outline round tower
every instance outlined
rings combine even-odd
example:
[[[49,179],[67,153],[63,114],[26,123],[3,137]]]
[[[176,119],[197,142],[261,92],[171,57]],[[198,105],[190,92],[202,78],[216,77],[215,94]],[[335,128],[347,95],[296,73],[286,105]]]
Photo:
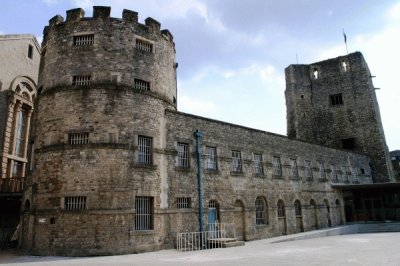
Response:
[[[160,30],[160,23],[148,17],[144,24],[138,23],[138,12],[124,10],[121,18],[110,18],[110,7],[93,7],[93,17],[85,17],[82,9],[68,10],[66,20],[58,15],[52,18],[44,30],[42,58],[39,77],[39,91],[33,128],[34,158],[24,199],[25,203],[22,233],[25,248],[36,254],[90,255],[128,253],[162,248],[164,235],[162,209],[166,207],[165,192],[166,167],[163,161],[165,114],[166,109],[176,110],[176,74],[175,49],[172,34],[167,30]]]

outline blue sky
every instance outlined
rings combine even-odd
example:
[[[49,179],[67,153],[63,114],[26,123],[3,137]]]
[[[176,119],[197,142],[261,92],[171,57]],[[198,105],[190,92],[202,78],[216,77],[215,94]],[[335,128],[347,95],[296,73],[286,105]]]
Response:
[[[349,52],[362,51],[374,77],[374,85],[381,89],[377,91],[387,143],[390,150],[400,149],[400,129],[398,105],[400,101],[400,87],[398,80],[398,62],[400,62],[400,1],[372,0],[334,0],[330,1],[312,0],[287,0],[281,1],[261,0],[100,0],[3,0],[0,18],[0,34],[34,33],[40,41],[42,37],[42,30],[50,18],[57,14],[64,16],[66,10],[78,7],[84,8],[87,16],[92,16],[92,5],[101,5],[112,6],[112,17],[120,17],[124,8],[139,11],[139,20],[143,21],[148,17],[152,17],[162,23],[162,28],[170,29],[176,43],[178,67],[178,110],[280,134],[286,134],[286,120],[284,68],[297,62],[306,64],[346,54],[342,31],[344,27],[347,36]]]

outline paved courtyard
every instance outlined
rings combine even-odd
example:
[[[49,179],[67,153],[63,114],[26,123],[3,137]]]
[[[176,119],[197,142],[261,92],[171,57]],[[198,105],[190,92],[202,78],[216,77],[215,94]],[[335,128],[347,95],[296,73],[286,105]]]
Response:
[[[175,250],[166,250],[148,253],[127,255],[98,257],[76,258],[54,257],[19,256],[11,252],[0,251],[0,264],[11,265],[55,265],[59,266],[66,265],[147,265],[155,266],[160,265],[249,265],[270,265],[274,266],[285,265],[294,265],[298,266],[305,265],[345,265],[380,266],[387,265],[400,266],[400,233],[376,233],[374,234],[360,234],[342,235],[292,241],[286,241],[285,237],[246,242],[245,246],[232,248],[190,252],[179,252]],[[275,242],[281,239],[285,242]]]

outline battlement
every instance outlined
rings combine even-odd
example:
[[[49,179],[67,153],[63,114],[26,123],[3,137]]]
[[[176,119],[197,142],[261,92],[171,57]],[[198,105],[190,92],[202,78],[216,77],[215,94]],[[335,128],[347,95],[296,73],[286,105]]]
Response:
[[[76,23],[81,21],[96,20],[101,20],[105,21],[110,20],[119,21],[131,24],[136,24],[147,27],[149,31],[154,32],[158,32],[166,37],[172,41],[173,37],[171,33],[167,30],[161,30],[161,23],[154,19],[150,17],[146,18],[144,24],[138,22],[138,12],[130,10],[124,9],[122,13],[122,18],[118,18],[110,17],[111,7],[105,6],[93,6],[93,17],[85,17],[85,12],[82,8],[78,8],[67,10],[66,13],[67,14],[66,19],[60,15],[55,16],[49,20],[49,25],[45,28],[44,33],[47,33],[48,30],[55,26],[64,24],[69,23]]]

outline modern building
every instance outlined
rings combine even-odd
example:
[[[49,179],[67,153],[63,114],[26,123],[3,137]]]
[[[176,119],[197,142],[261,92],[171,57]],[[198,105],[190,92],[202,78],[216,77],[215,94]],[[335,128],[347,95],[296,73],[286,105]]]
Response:
[[[4,243],[3,239],[9,239],[15,231],[19,221],[19,215],[23,186],[28,158],[28,139],[31,117],[35,98],[37,94],[37,85],[40,57],[40,47],[36,39],[33,35],[0,35],[0,79],[0,180],[0,240]]]
[[[93,8],[93,17],[85,17],[82,9],[68,9],[66,19],[58,15],[52,18],[44,30],[38,84],[28,148],[29,152],[21,211],[19,244],[27,253],[45,255],[92,255],[134,253],[176,247],[177,233],[216,229],[215,225],[231,226],[238,240],[252,240],[345,224],[358,209],[344,194],[354,187],[373,186],[393,186],[393,175],[375,94],[367,64],[359,52],[309,65],[292,65],[285,69],[288,137],[177,111],[177,98],[175,48],[172,34],[152,18],[147,18],[144,24],[138,22],[138,13],[124,9],[121,18],[110,18],[110,7]],[[398,193],[394,188],[391,193],[397,197]],[[393,217],[400,221],[400,214]],[[350,214],[348,206],[354,207]]]

